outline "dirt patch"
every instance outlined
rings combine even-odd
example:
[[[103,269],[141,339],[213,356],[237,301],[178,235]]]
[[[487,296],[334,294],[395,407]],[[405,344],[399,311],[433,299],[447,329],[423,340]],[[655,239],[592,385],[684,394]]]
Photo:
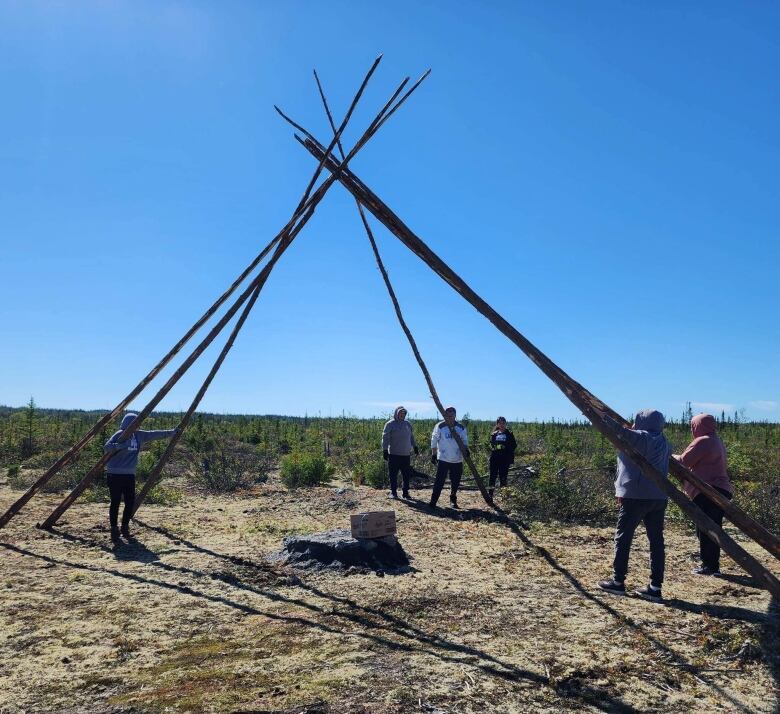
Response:
[[[385,494],[361,487],[338,495],[333,487],[290,492],[273,480],[242,497],[206,497],[187,494],[177,506],[144,506],[136,526],[137,542],[112,550],[105,525],[106,505],[78,503],[53,534],[33,528],[56,503],[56,496],[42,495],[0,533],[0,712],[151,712],[300,711],[309,706],[336,713],[580,711],[775,711],[779,701],[778,622],[767,597],[726,558],[722,580],[690,575],[696,543],[691,531],[668,528],[667,604],[658,607],[633,597],[617,598],[601,593],[593,584],[610,571],[611,529],[536,525],[526,530],[499,522],[481,507],[478,494],[464,493],[461,512],[428,512],[416,502],[396,504],[399,536],[415,567],[407,576],[396,578],[300,571],[266,561],[284,536],[348,527],[349,512],[385,509]],[[647,547],[639,535],[631,558],[630,586],[646,584]],[[748,550],[778,573],[776,562],[748,542]],[[0,488],[0,506],[8,505],[17,493]]]

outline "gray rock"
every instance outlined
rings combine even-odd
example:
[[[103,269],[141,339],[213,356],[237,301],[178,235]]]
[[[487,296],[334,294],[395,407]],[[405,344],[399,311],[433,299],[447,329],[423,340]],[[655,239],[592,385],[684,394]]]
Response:
[[[284,539],[282,549],[269,557],[273,561],[301,568],[326,569],[348,574],[359,572],[388,572],[392,573],[409,572],[409,559],[395,535],[376,539],[353,539],[349,530],[343,529],[336,529],[317,534],[302,536],[293,536]]]

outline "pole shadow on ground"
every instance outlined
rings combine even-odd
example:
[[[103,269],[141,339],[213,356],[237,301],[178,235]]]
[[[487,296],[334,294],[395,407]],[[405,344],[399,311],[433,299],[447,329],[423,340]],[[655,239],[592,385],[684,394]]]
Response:
[[[421,654],[435,657],[446,663],[472,666],[487,675],[509,682],[523,681],[549,688],[562,699],[589,705],[605,712],[633,713],[639,711],[603,690],[577,681],[576,686],[556,687],[546,676],[514,665],[477,648],[451,641],[434,633],[430,633],[398,617],[358,603],[348,598],[337,596],[305,583],[298,578],[293,579],[266,564],[216,552],[188,541],[159,527],[140,524],[195,551],[248,568],[282,576],[281,584],[300,588],[314,596],[344,607],[336,610],[250,584],[235,575],[216,575],[217,579],[240,591],[278,603],[290,604],[307,610],[327,621],[322,622],[304,617],[270,612],[222,595],[214,595],[178,582],[173,583],[115,569],[65,560],[0,541],[1,548],[63,567],[107,575],[168,590],[223,605],[249,615],[260,615],[270,619],[338,635],[349,634],[392,651]],[[161,571],[201,579],[212,579],[215,575],[189,568],[167,564],[157,558],[145,562]],[[66,540],[78,543],[116,555],[115,551],[96,541],[68,533]],[[346,623],[364,628],[363,632],[344,629]]]
[[[726,701],[737,711],[751,711],[747,707],[714,682],[703,671],[649,632],[634,620],[611,606],[586,587],[544,547],[536,544],[525,531],[528,527],[516,518],[477,508],[466,509],[432,508],[427,503],[411,500],[403,503],[411,508],[436,517],[464,521],[481,520],[506,526],[527,547],[544,559],[552,569],[559,573],[580,595],[621,623],[644,638],[658,651],[682,670],[690,672],[701,682],[712,689],[721,699]],[[666,600],[665,605],[687,612],[702,614],[721,619],[728,619],[761,624],[763,651],[770,653],[768,663],[777,687],[780,683],[780,664],[774,652],[778,636],[778,608],[772,604],[767,614],[739,607],[692,603],[678,599]],[[745,581],[744,576],[728,576],[741,584],[756,585],[750,577]],[[775,711],[780,714],[780,697],[775,704]]]

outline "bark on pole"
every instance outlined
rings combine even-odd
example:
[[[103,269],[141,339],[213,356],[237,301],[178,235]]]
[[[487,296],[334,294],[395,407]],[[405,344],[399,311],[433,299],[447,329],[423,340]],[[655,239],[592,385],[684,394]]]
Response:
[[[133,509],[134,516],[153,487],[159,482],[163,468],[167,463],[184,431],[231,348],[258,296],[262,286],[258,286],[255,290],[210,371],[183,417],[179,425],[179,430],[169,442],[163,454],[155,465],[135,501]],[[345,157],[340,138],[368,81],[381,60],[381,55],[375,61],[364,80],[338,129],[333,125],[334,138],[333,144],[338,145],[343,161]],[[365,133],[373,135],[377,129],[376,125],[386,111],[405,85],[405,79]],[[296,210],[296,214],[305,205],[315,182],[324,165],[324,159],[318,167],[308,185]]]
[[[181,350],[192,337],[219,309],[292,227],[294,223],[307,209],[311,190],[323,167],[319,166],[312,178],[290,221],[265,247],[224,292],[189,329],[185,334],[136,386],[108,413],[101,418],[89,431],[32,484],[26,492],[10,506],[0,518],[0,530],[28,503],[41,488],[66,466],[71,463],[102,429],[112,421],[141,393]],[[381,54],[374,62],[364,79],[353,103],[341,127],[336,133],[340,136],[368,82],[382,58]]]
[[[353,99],[344,121],[328,147],[323,153],[313,179],[308,185],[290,221],[282,232],[282,236],[272,257],[260,273],[250,284],[225,315],[136,418],[120,436],[120,440],[126,440],[138,429],[143,420],[162,399],[206,348],[258,286],[262,287],[275,264],[309,219],[331,185],[337,180],[340,170],[332,172],[312,195],[311,188],[337,142],[379,61],[381,56],[374,63]],[[399,101],[392,105],[409,79],[404,80],[376,116],[341,164],[345,169],[347,164],[376,133],[387,120],[409,97],[427,75],[426,73]],[[40,526],[50,529],[91,483],[111,456],[106,453]]]
[[[433,382],[429,371],[419,351],[416,341],[409,328],[403,315],[399,302],[380,254],[372,231],[360,201],[355,199],[357,210],[372,249],[373,253],[393,306],[397,318],[425,380],[432,398],[443,419],[445,418],[445,409]],[[487,504],[503,515],[504,511],[495,504],[475,466],[470,454],[457,431],[448,425],[449,432],[456,442],[470,470],[480,492]],[[315,69],[314,75],[323,105],[333,133],[337,136],[337,130],[321,83]],[[343,160],[344,156],[344,150],[339,139],[336,144]]]
[[[188,425],[194,413],[233,345],[242,327],[253,307],[260,293],[262,286],[258,285],[255,289],[241,314],[225,344],[210,371],[183,417],[179,425],[178,430],[169,441],[164,452],[150,473],[142,489],[136,498],[133,508],[133,517],[146,498],[149,492],[158,482],[163,469],[174,450],[184,431]]]
[[[691,519],[700,528],[719,544],[730,557],[776,597],[780,599],[780,581],[768,570],[719,527],[669,481],[649,464],[644,457],[633,449],[608,425],[603,415],[615,413],[609,409],[597,409],[594,403],[602,404],[581,387],[478,295],[417,236],[361,181],[350,170],[343,170],[338,179],[351,194],[414,253],[526,354],[562,391],[615,447],[625,453],[639,465],[643,473],[677,504]],[[310,138],[300,141],[317,160],[322,159],[322,149],[318,143]],[[328,170],[337,171],[340,164],[331,157],[325,162]]]

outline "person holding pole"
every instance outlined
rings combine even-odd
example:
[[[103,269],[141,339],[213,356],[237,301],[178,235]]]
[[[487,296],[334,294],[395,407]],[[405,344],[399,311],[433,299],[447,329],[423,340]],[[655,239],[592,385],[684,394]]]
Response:
[[[501,415],[496,421],[494,429],[490,437],[490,447],[491,451],[489,465],[490,471],[488,492],[492,499],[497,476],[501,487],[505,487],[507,483],[508,471],[510,466],[514,461],[517,442],[512,432],[507,429],[507,420]]]
[[[450,502],[453,508],[458,509],[457,492],[463,472],[463,455],[453,435],[453,430],[457,432],[464,446],[467,457],[469,454],[467,433],[463,425],[456,421],[456,409],[451,406],[445,409],[444,420],[437,423],[433,430],[431,440],[431,461],[437,468],[430,506],[435,508],[448,474],[451,486]]]
[[[692,418],[690,424],[693,439],[681,455],[673,455],[677,460],[702,480],[714,488],[730,501],[733,496],[733,487],[728,476],[726,450],[717,433],[717,423],[714,417],[708,414],[699,414]],[[700,549],[701,565],[692,571],[695,575],[710,576],[720,576],[720,546],[703,531],[697,527]],[[722,526],[724,513],[720,506],[712,501],[692,484],[686,481],[683,486],[684,492],[697,506],[719,526]]]
[[[106,479],[110,494],[109,516],[111,531],[111,539],[114,544],[120,544],[120,531],[117,523],[120,502],[124,499],[121,533],[126,539],[130,540],[129,522],[132,516],[135,502],[135,489],[136,471],[140,450],[147,441],[169,438],[175,435],[178,429],[149,431],[137,430],[126,441],[117,441],[122,433],[136,418],[137,414],[129,413],[122,418],[119,430],[112,435],[104,446],[104,453],[113,453],[106,465]]]
[[[398,406],[394,412],[393,418],[385,423],[382,436],[383,459],[388,462],[388,472],[392,498],[397,500],[397,478],[399,470],[402,475],[402,497],[410,500],[409,486],[411,471],[410,455],[413,451],[416,456],[420,453],[415,440],[411,424],[406,420],[407,410],[402,406]]]
[[[617,477],[615,483],[615,493],[619,508],[618,521],[615,534],[615,552],[613,564],[613,578],[598,582],[600,588],[612,594],[625,595],[625,581],[627,573],[630,549],[636,528],[643,522],[649,540],[651,576],[649,586],[634,592],[644,599],[662,603],[662,587],[665,563],[665,546],[663,534],[665,512],[668,498],[652,481],[643,474],[639,466],[621,451],[617,456]],[[665,423],[663,415],[659,411],[647,409],[637,413],[632,428],[625,427],[606,414],[603,418],[620,436],[666,478],[668,474],[668,464],[672,448],[663,433]]]

